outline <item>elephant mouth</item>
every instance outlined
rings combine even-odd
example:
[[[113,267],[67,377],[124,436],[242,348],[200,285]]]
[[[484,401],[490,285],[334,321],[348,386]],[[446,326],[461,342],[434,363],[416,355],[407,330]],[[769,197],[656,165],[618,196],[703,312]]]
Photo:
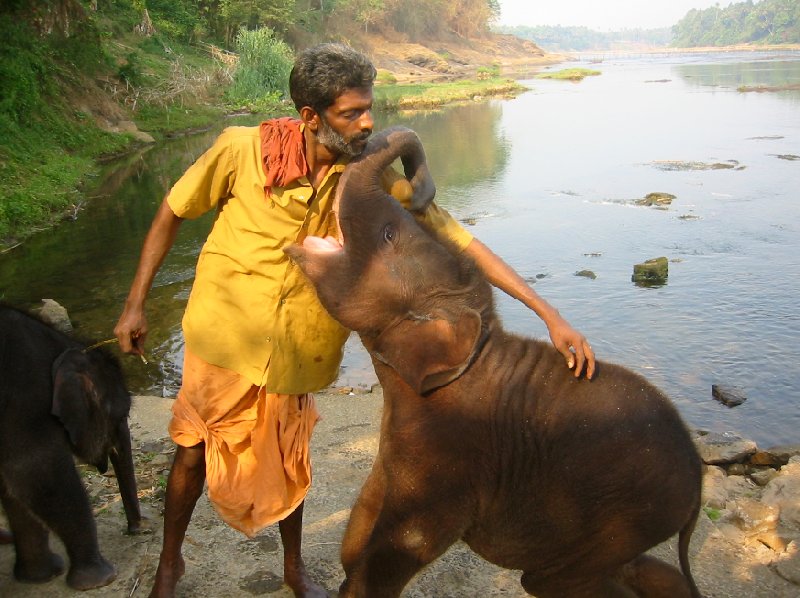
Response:
[[[323,237],[307,236],[302,242],[302,247],[309,252],[317,254],[329,254],[339,252],[343,250],[342,243],[336,237],[330,236]]]

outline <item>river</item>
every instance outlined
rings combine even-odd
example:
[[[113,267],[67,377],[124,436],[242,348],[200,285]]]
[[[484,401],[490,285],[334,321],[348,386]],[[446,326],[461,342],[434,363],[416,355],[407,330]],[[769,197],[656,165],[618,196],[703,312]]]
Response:
[[[579,65],[602,72],[577,83],[537,79],[522,82],[531,89],[514,99],[481,101],[425,113],[375,115],[379,127],[401,123],[416,129],[423,140],[438,187],[437,200],[515,268],[588,337],[598,356],[641,372],[668,393],[691,425],[714,431],[734,430],[764,446],[800,442],[800,369],[797,352],[800,347],[800,145],[800,90],[740,91],[739,86],[783,86],[800,83],[800,53],[757,52],[596,58]],[[66,306],[80,335],[102,340],[111,337],[151,219],[168,186],[211,142],[219,130],[169,141],[110,165],[89,192],[77,218],[38,235],[0,257],[0,298],[27,308],[51,297]],[[173,396],[179,383],[182,346],[179,321],[190,289],[196,257],[212,220],[204,218],[185,224],[173,250],[158,276],[147,308],[151,326],[147,365],[131,357],[123,359],[133,392]],[[507,328],[530,335],[545,337],[545,326],[522,306],[498,292],[498,307]],[[357,339],[350,339],[339,385],[370,385],[375,377]],[[667,283],[643,287],[631,282],[632,265],[660,255],[670,259]],[[739,387],[749,400],[731,409],[712,399],[712,383]],[[660,209],[635,203],[652,191],[676,195],[670,206]],[[259,122],[253,117],[219,125]]]

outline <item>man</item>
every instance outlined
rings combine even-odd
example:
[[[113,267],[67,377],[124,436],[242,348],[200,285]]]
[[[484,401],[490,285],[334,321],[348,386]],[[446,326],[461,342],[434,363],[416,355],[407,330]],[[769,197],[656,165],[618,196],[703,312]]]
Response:
[[[147,332],[144,304],[154,277],[173,243],[182,220],[216,209],[216,220],[199,257],[195,281],[182,324],[186,343],[182,386],[174,405],[170,433],[178,445],[166,492],[163,546],[151,596],[172,596],[184,568],[181,547],[194,506],[207,480],[210,500],[227,523],[251,536],[277,520],[284,549],[284,579],[297,596],[326,596],[325,591],[308,577],[301,555],[303,502],[311,481],[308,443],[318,416],[311,393],[334,382],[348,333],[324,311],[309,283],[283,253],[282,248],[309,235],[324,236],[335,233],[336,223],[330,212],[336,183],[347,162],[362,151],[372,130],[372,88],[376,71],[366,57],[341,44],[322,44],[299,54],[290,77],[290,92],[301,119],[275,119],[254,127],[230,127],[183,175],[166,196],[145,239],[140,261],[122,314],[115,330],[123,351],[142,354]],[[547,325],[552,340],[577,375],[594,373],[594,357],[588,343],[508,266],[434,203],[421,218],[472,256],[491,282],[533,309]],[[405,203],[412,193],[409,183],[390,168],[384,175],[385,188]]]

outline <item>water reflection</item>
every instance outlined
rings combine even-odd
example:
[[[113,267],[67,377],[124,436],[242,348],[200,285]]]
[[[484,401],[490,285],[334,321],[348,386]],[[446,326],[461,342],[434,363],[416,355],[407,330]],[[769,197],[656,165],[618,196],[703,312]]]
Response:
[[[800,61],[796,58],[789,60],[777,58],[768,59],[764,57],[741,62],[677,64],[674,68],[674,72],[690,85],[700,87],[710,87],[728,90],[738,90],[742,88],[764,88],[772,90],[777,98],[794,102],[800,102]],[[739,93],[754,93],[754,91],[739,91]]]
[[[799,60],[758,61],[749,56],[615,61],[596,65],[603,74],[575,85],[551,81],[530,81],[531,91],[514,100],[473,103],[433,113],[377,115],[378,127],[401,123],[416,129],[423,141],[438,185],[437,200],[514,267],[589,337],[598,354],[644,373],[672,395],[692,424],[709,428],[738,430],[762,442],[797,442],[800,371],[792,355],[800,337],[800,318],[793,301],[800,293],[800,208],[795,199],[800,163],[775,157],[797,153],[800,142],[800,117],[794,92],[735,93],[737,84],[771,85],[800,82]],[[77,219],[40,234],[0,258],[0,298],[27,307],[47,296],[67,307],[80,335],[97,339],[110,338],[136,266],[143,238],[168,186],[209,146],[218,130],[162,144],[110,166]],[[147,306],[151,328],[148,366],[133,358],[124,360],[133,390],[140,393],[175,394],[181,360],[180,320],[189,293],[197,255],[211,224],[211,215],[185,224],[153,287]],[[659,288],[640,288],[631,282],[632,264],[663,255],[670,259],[669,283]],[[546,329],[528,310],[504,296],[498,296],[499,311],[509,329],[542,337]],[[375,377],[356,341],[350,343],[341,382],[369,384]],[[751,399],[732,411],[710,399],[712,382],[744,386]],[[665,160],[711,163],[736,160],[741,169],[663,171],[654,165]],[[677,196],[668,210],[636,205],[631,201],[657,190]],[[575,276],[580,270],[593,270],[597,279]],[[697,93],[712,85],[725,93]]]

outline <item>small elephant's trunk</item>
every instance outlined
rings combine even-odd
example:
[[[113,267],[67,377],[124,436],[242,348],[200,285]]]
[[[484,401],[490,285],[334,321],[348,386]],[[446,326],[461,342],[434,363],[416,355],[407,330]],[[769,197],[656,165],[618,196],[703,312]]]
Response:
[[[435,186],[427,166],[425,154],[421,141],[413,130],[400,126],[396,126],[382,131],[373,135],[362,154],[350,163],[341,178],[337,190],[334,207],[340,217],[350,217],[356,212],[360,212],[365,208],[362,202],[389,197],[380,184],[380,177],[384,170],[398,158],[402,161],[405,176],[412,185],[413,193],[409,208],[415,211],[424,211],[433,199],[435,194]]]
[[[128,533],[135,533],[139,531],[142,519],[138,498],[129,427],[124,419],[117,427],[114,445],[108,454],[115,472],[127,522]]]

